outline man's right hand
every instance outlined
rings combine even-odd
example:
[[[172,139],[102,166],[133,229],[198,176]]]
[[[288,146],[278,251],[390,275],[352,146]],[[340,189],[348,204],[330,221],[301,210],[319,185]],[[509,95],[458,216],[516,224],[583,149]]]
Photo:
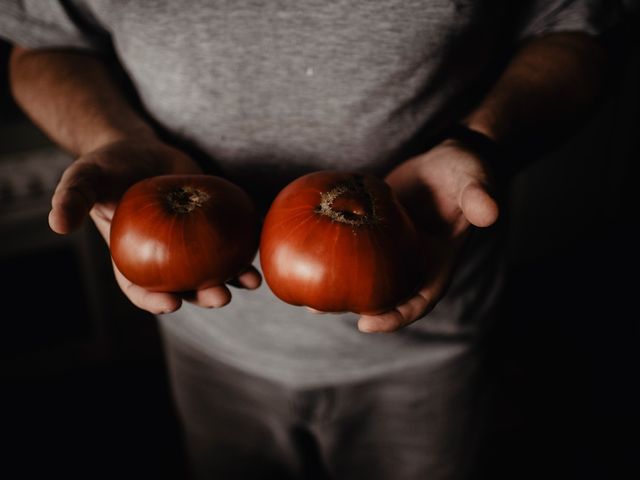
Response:
[[[49,223],[53,231],[64,235],[79,227],[88,214],[107,243],[109,239],[111,220],[118,201],[124,192],[135,182],[151,176],[166,174],[194,174],[202,173],[197,164],[182,152],[163,143],[150,134],[132,139],[122,139],[108,143],[82,155],[65,170],[52,198],[52,209],[49,216]],[[177,310],[184,299],[205,308],[221,307],[230,301],[231,293],[225,285],[200,290],[187,297],[173,292],[152,292],[130,282],[113,266],[116,280],[121,289],[133,304],[154,314],[167,313]],[[261,277],[254,267],[250,267],[232,283],[245,288],[257,288],[261,282]]]

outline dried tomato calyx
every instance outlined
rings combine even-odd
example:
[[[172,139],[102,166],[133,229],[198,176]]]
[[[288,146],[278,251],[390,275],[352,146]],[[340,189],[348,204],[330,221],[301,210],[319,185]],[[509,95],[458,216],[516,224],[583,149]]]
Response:
[[[375,203],[362,178],[357,177],[351,180],[339,183],[329,190],[320,194],[320,203],[316,209],[316,212],[329,218],[334,221],[354,226],[371,225],[379,222],[376,213]]]
[[[205,191],[189,186],[181,186],[167,192],[166,197],[166,201],[169,209],[175,213],[188,213],[199,207],[202,207],[210,197]]]

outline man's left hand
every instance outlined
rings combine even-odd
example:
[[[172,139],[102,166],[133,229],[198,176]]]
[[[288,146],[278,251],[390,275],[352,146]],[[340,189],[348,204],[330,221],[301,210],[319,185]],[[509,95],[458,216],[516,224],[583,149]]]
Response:
[[[426,266],[422,285],[414,296],[392,310],[378,315],[362,315],[357,326],[362,332],[392,332],[404,327],[425,316],[444,295],[465,238],[472,227],[490,227],[498,218],[499,209],[494,197],[490,194],[491,178],[481,158],[454,140],[447,140],[426,153],[410,159],[392,170],[386,180],[408,211],[415,223],[425,250]]]

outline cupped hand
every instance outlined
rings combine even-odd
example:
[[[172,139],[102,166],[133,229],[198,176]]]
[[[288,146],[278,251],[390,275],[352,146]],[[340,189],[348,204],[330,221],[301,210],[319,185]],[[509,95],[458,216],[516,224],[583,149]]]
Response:
[[[447,140],[426,153],[413,158],[401,164],[389,173],[386,180],[408,211],[415,223],[425,250],[425,276],[422,284],[414,296],[391,311],[377,315],[362,315],[358,322],[358,328],[364,332],[392,332],[408,325],[426,315],[444,295],[465,237],[472,227],[487,227],[495,223],[498,217],[498,205],[490,192],[491,180],[486,168],[478,156],[453,140]]]
[[[198,174],[202,172],[198,165],[182,152],[163,143],[154,137],[142,137],[115,141],[82,155],[65,170],[52,197],[52,209],[49,215],[49,224],[53,231],[62,234],[67,234],[78,228],[89,214],[100,233],[108,244],[111,222],[118,200],[133,183],[148,177],[165,174]],[[132,303],[138,307],[155,314],[172,312],[179,308],[183,300],[208,308],[221,307],[230,301],[231,293],[225,284],[185,294],[170,292],[152,292],[132,283],[113,265],[115,277],[119,286]],[[257,288],[261,282],[260,274],[252,266],[229,284],[250,289]]]

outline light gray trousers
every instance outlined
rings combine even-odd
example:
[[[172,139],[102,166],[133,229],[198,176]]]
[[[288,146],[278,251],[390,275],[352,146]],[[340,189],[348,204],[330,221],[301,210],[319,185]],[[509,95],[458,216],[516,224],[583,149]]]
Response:
[[[205,356],[164,331],[164,343],[174,397],[183,428],[187,450],[195,479],[250,479],[444,480],[467,478],[474,465],[484,410],[485,396],[480,394],[481,357],[478,349],[469,348],[453,357],[443,358],[439,364],[431,364],[394,374],[352,383],[301,389],[292,388],[243,372]]]

